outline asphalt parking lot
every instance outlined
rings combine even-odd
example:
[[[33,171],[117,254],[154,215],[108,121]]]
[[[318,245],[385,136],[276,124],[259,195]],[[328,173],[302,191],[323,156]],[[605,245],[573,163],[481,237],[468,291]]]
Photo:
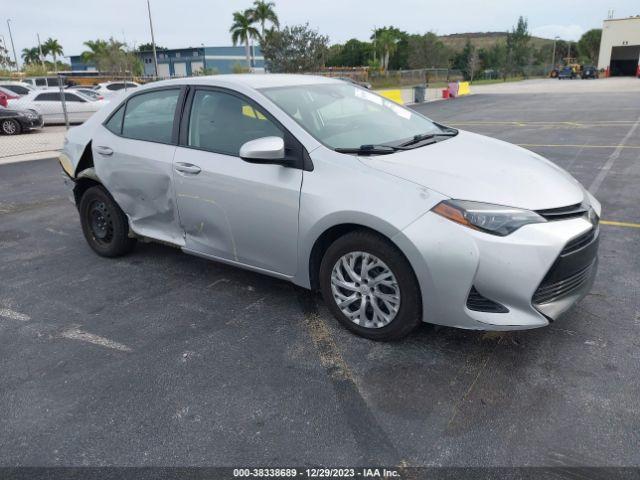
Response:
[[[115,261],[97,257],[86,244],[55,159],[0,165],[0,465],[188,465],[283,466],[287,465],[606,466],[640,466],[640,227],[640,146],[640,106],[634,93],[583,93],[579,94],[479,95],[417,107],[434,120],[520,144],[551,159],[595,192],[604,207],[599,272],[593,291],[568,316],[544,329],[504,334],[473,332],[424,325],[403,342],[387,344],[357,338],[341,328],[315,295],[277,280],[192,257],[165,246],[140,243],[133,254]]]

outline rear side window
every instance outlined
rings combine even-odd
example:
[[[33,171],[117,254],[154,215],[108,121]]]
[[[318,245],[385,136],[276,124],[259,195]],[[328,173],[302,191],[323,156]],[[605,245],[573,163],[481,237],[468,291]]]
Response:
[[[36,86],[47,86],[47,82],[45,78],[38,78],[34,80],[36,81],[35,82]]]
[[[109,90],[114,91],[120,90],[124,88],[124,84],[116,83],[112,84],[108,84],[106,88]]]
[[[116,111],[105,125],[105,127],[113,133],[121,136],[122,130],[122,122],[124,114],[124,108],[125,110],[124,104]]]
[[[29,93],[31,91],[27,88],[19,85],[3,85],[3,88],[10,90],[19,95],[25,95]]]
[[[122,135],[129,138],[162,143],[171,143],[174,119],[177,102],[180,94],[180,89],[171,89],[146,93],[135,96],[127,102],[124,117]]]
[[[53,93],[43,93],[38,95],[34,100],[37,101],[56,101],[60,102],[61,101],[60,97],[60,93],[55,93],[51,92]]]
[[[85,100],[81,98],[74,94],[68,93],[65,92],[64,97],[66,102],[85,102]]]

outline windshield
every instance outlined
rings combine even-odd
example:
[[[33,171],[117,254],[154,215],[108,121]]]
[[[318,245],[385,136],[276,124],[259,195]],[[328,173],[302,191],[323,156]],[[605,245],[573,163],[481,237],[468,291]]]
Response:
[[[331,148],[355,148],[364,145],[400,144],[419,135],[440,134],[443,130],[426,118],[391,101],[359,87],[345,83],[341,84],[324,84],[269,88],[260,91],[299,123],[302,127],[319,141]]]

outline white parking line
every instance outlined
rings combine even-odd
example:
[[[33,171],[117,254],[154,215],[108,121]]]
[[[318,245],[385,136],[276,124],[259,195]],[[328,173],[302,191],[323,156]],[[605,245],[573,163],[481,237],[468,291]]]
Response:
[[[97,335],[83,331],[76,327],[72,327],[61,334],[61,337],[69,339],[77,340],[121,351],[128,352],[132,351],[132,349],[125,345]]]
[[[8,319],[26,322],[32,319],[28,315],[6,308],[0,308],[0,317],[8,318]]]
[[[636,121],[609,157],[588,189],[591,194],[595,195],[604,180],[622,151],[626,142],[633,134],[640,124],[640,116]]]

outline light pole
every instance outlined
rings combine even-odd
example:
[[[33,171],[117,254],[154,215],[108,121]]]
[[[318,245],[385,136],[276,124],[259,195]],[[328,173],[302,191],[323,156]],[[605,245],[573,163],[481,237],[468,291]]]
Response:
[[[16,55],[15,48],[12,36],[11,28],[10,27],[10,23],[11,19],[7,19],[7,25],[8,29],[13,52],[16,71],[19,71],[19,67],[18,60]]]
[[[148,12],[150,28],[152,41],[152,45],[154,64],[155,74],[156,80],[158,76],[158,64],[157,59],[156,46],[154,36],[154,32],[153,27],[149,0],[147,0]]]
[[[552,64],[552,71],[555,67],[555,63],[556,49],[556,43],[559,38],[559,36],[555,36],[554,39],[553,49]]]
[[[37,36],[39,52],[41,65],[42,65],[43,69],[45,68],[43,51],[39,35],[39,33],[38,32]]]

